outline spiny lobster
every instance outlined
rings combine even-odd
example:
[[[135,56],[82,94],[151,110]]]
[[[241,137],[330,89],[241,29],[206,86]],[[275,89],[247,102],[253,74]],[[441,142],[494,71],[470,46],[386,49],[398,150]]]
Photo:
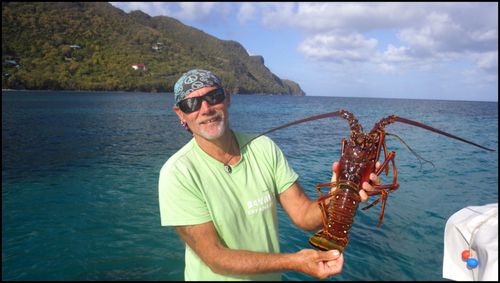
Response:
[[[390,135],[385,130],[386,126],[396,122],[400,122],[425,129],[478,147],[490,151],[496,151],[440,130],[415,121],[393,115],[383,118],[377,122],[369,133],[364,133],[362,127],[352,113],[343,109],[338,111],[313,116],[279,126],[256,136],[252,140],[262,135],[297,124],[330,117],[341,117],[349,122],[350,130],[350,139],[342,139],[341,157],[339,161],[339,169],[336,173],[336,180],[315,186],[319,196],[317,201],[322,212],[323,228],[310,237],[309,242],[312,246],[322,250],[338,249],[342,253],[349,241],[348,234],[360,201],[359,193],[362,183],[369,180],[369,175],[373,172],[379,176],[383,171],[387,176],[391,162],[393,170],[393,179],[391,184],[373,185],[375,191],[366,192],[370,195],[382,195],[362,210],[365,210],[381,202],[381,210],[377,226],[381,225],[383,218],[388,194],[398,189],[397,174],[394,151],[388,152],[385,141],[386,135]],[[382,149],[384,153],[384,160],[378,169],[375,169],[376,162],[379,160]],[[326,194],[321,194],[321,187],[336,188]]]

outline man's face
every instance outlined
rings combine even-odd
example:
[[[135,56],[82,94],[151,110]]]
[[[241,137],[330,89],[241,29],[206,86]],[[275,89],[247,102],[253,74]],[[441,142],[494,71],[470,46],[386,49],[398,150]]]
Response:
[[[177,107],[174,107],[175,112],[182,121],[186,121],[193,135],[201,137],[207,140],[215,140],[222,137],[228,127],[228,113],[227,111],[229,103],[229,96],[226,94],[226,98],[220,103],[211,106],[207,101],[202,100],[200,109],[191,113],[185,113]],[[218,88],[219,87],[205,87],[192,92],[183,99],[202,96]]]

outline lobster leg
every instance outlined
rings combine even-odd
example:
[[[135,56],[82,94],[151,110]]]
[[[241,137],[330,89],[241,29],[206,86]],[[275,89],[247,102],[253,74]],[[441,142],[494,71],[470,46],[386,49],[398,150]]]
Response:
[[[328,183],[317,184],[316,187],[315,187],[319,195],[319,197],[322,197],[323,195],[322,191],[321,193],[321,188],[326,187],[333,187],[335,182],[326,182]]]
[[[361,209],[366,210],[372,207],[377,204],[381,201],[382,203],[381,210],[377,227],[381,226],[385,210],[385,206],[389,193],[393,192],[399,188],[399,184],[397,182],[397,171],[395,163],[395,153],[396,152],[392,151],[387,154],[383,164],[381,165],[375,173],[379,176],[384,170],[387,172],[389,166],[389,162],[392,162],[393,172],[393,180],[392,184],[380,185],[375,185],[373,186],[376,191],[368,191],[366,192],[368,196],[374,195],[381,194],[381,196],[369,205]],[[385,142],[384,144],[384,152],[385,150]]]
[[[387,159],[388,161],[389,155],[387,152],[387,147],[385,141],[385,137],[386,133],[383,131],[379,131],[378,133],[379,137],[379,139],[378,137],[379,142],[377,146],[376,155],[374,160],[379,160],[381,151],[383,148],[384,153],[384,157],[386,161]],[[388,175],[388,172],[389,168],[387,167],[381,166],[381,168],[385,168],[385,174]]]
[[[383,139],[383,147],[385,160],[390,159],[388,155],[395,155],[395,152],[391,151],[390,153],[387,152],[387,148],[385,140],[385,131],[383,134],[384,141]],[[389,167],[387,166],[385,171],[385,175],[387,176],[389,172]],[[395,168],[394,160],[393,162],[393,168]],[[395,157],[396,156],[393,156],[392,159],[393,161]]]
[[[330,188],[336,185],[336,182],[327,182],[329,183],[324,183],[316,185],[316,189],[319,195],[318,202],[320,209],[322,213],[322,221],[324,229],[328,228],[327,223],[327,214],[325,200],[333,195],[330,192],[325,195],[321,192],[321,188],[328,187]]]

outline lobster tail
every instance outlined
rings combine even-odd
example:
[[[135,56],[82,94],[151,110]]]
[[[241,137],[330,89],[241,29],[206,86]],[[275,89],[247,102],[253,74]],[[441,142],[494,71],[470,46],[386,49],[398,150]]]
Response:
[[[391,121],[393,122],[400,122],[425,129],[445,136],[470,144],[485,150],[493,152],[495,150],[480,145],[449,133],[440,130],[418,122],[404,118],[392,115],[387,118],[395,119]]]

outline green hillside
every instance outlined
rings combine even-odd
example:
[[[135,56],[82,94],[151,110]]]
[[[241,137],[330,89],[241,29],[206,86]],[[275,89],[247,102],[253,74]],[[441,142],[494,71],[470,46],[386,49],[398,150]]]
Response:
[[[185,25],[175,19],[163,16],[151,17],[139,11],[126,13],[106,2],[2,2],[2,89],[102,90],[112,90],[162,92],[172,92],[175,81],[184,72],[193,68],[203,68],[211,70],[220,76],[226,86],[234,93],[247,94],[251,93],[264,94],[305,95],[298,84],[292,81],[279,79],[264,64],[264,58],[260,56],[250,56],[239,42],[220,40],[202,31]],[[144,64],[145,70],[133,70],[132,64]]]

